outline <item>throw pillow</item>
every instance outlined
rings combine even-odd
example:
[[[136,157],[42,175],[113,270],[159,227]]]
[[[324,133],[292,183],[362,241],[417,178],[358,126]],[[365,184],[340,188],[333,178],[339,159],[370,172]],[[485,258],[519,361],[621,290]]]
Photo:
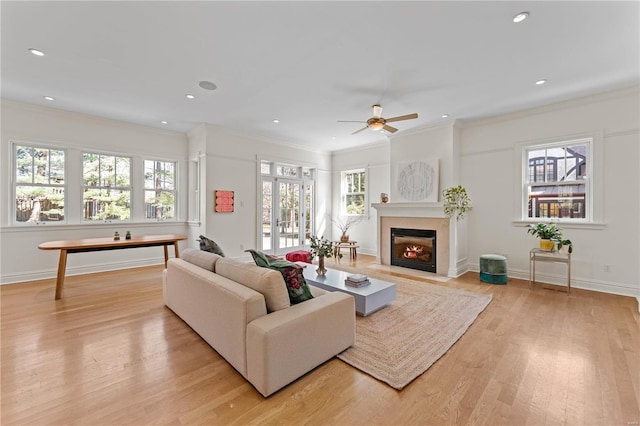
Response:
[[[200,249],[209,252],[214,253],[222,257],[225,256],[222,250],[218,244],[214,241],[202,235],[199,236]]]
[[[278,259],[269,259],[269,268],[279,271],[282,275],[286,284],[289,296],[290,302],[292,305],[314,298],[303,275],[303,268],[289,261]]]
[[[249,252],[252,256],[257,266],[265,267],[268,268],[269,266],[269,260],[266,254],[260,251],[249,249],[250,250],[245,250],[245,252]]]

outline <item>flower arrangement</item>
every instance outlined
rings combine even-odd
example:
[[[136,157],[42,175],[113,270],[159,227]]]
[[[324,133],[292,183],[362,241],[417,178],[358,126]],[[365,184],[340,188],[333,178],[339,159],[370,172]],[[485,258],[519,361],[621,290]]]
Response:
[[[334,254],[334,247],[332,241],[329,240],[323,237],[311,236],[310,239],[311,242],[310,247],[310,252],[311,254],[310,259],[312,260],[316,257],[324,257],[331,258]],[[338,255],[341,257],[341,254]]]
[[[444,202],[444,212],[446,216],[450,218],[455,216],[457,221],[458,220],[462,219],[468,211],[472,209],[471,201],[464,187],[460,185],[446,189],[442,191]]]
[[[364,218],[361,216],[349,216],[344,220],[337,218],[332,220],[341,231],[341,240],[348,240],[348,236],[347,232],[352,226],[360,222]]]

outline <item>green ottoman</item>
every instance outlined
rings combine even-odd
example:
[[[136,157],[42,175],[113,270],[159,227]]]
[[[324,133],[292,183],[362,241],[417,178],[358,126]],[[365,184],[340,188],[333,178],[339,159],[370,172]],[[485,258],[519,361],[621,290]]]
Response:
[[[479,266],[480,264],[480,280],[487,283],[496,284],[506,284],[508,279],[507,272],[507,259],[505,256],[493,254],[480,255]]]

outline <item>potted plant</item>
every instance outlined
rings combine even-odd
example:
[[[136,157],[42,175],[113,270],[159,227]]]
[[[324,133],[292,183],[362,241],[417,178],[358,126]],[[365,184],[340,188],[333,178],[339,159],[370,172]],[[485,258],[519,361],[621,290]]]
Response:
[[[332,220],[340,230],[341,232],[340,242],[349,242],[348,230],[354,225],[358,223],[362,220],[362,216],[348,216],[344,221],[339,218]]]
[[[536,237],[540,238],[540,249],[546,251],[552,251],[555,247],[559,250],[566,245],[569,253],[572,253],[572,241],[563,238],[562,234],[562,230],[556,223],[538,223],[536,224],[529,224],[527,228],[528,233]]]
[[[310,260],[312,260],[316,257],[318,257],[318,267],[316,270],[317,274],[321,276],[325,275],[326,271],[324,264],[324,259],[325,257],[329,258],[335,255],[334,249],[333,242],[323,237],[311,236],[310,239]],[[341,257],[343,256],[339,253],[335,256]]]
[[[450,218],[455,216],[457,220],[463,219],[467,212],[472,209],[471,201],[464,187],[460,185],[451,187],[442,191],[444,206],[444,212],[447,217]]]

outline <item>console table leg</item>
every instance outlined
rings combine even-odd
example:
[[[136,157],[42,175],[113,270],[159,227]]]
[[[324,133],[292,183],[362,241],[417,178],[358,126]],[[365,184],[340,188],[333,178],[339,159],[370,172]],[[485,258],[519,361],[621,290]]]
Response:
[[[175,254],[175,258],[179,258],[179,253],[178,242],[176,242],[178,241],[174,242],[174,248]]]
[[[163,246],[164,250],[165,266],[165,268],[167,268],[168,258],[168,248],[166,244]]]
[[[56,283],[55,300],[58,300],[62,298],[62,295],[64,283],[66,267],[67,255],[67,250],[61,248],[60,253],[59,262]]]

